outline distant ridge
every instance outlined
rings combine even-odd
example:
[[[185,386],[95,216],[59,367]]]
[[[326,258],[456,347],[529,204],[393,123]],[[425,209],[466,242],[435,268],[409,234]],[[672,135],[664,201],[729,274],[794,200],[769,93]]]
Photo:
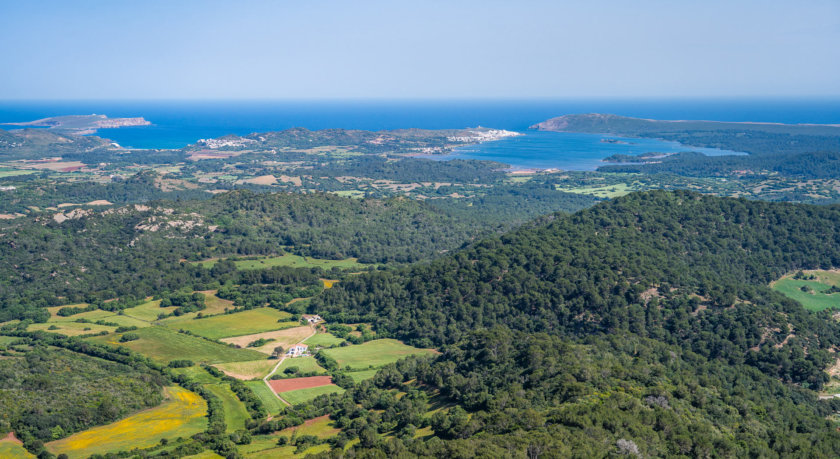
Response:
[[[588,113],[590,114],[570,114],[556,117],[533,125],[528,128],[542,131],[592,133],[622,135],[646,135],[663,132],[686,131],[718,131],[727,130],[768,132],[778,134],[817,135],[840,136],[840,125],[832,124],[790,124],[759,122],[729,122],[698,120],[659,120],[627,117],[611,114]]]

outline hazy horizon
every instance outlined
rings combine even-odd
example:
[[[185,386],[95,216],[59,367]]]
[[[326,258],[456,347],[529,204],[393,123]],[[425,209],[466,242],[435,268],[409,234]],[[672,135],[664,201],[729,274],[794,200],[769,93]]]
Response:
[[[711,1],[700,4],[647,0],[636,2],[607,1],[583,2],[396,2],[370,1],[350,3],[323,1],[300,3],[259,1],[236,2],[200,1],[126,3],[101,1],[61,2],[0,2],[0,37],[6,45],[7,71],[0,73],[0,100],[510,100],[549,99],[803,99],[840,96],[840,3],[833,1],[788,2],[747,0],[738,2]]]

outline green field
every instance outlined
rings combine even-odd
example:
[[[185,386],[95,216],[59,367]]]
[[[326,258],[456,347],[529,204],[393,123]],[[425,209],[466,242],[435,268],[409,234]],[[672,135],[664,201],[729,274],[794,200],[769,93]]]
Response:
[[[339,196],[345,197],[356,198],[362,198],[365,196],[365,192],[360,190],[340,190],[331,192]]]
[[[613,198],[623,196],[637,190],[639,188],[623,183],[619,183],[615,184],[602,186],[576,187],[563,187],[559,185],[554,186],[557,191],[561,191],[569,193],[584,194],[602,198]]]
[[[214,366],[230,375],[239,379],[249,380],[266,376],[271,369],[277,364],[277,360],[264,358],[261,360],[221,363]]]
[[[376,369],[371,369],[373,370],[368,370],[349,372],[346,374],[353,379],[354,382],[358,383],[371,378],[380,370]]]
[[[282,375],[285,369],[291,367],[298,367],[299,371],[302,373],[316,372],[318,374],[327,374],[326,370],[318,364],[314,357],[310,356],[306,356],[304,357],[286,358],[281,364],[276,373]]]
[[[775,282],[771,284],[771,288],[801,303],[806,309],[817,311],[831,308],[840,309],[840,293],[828,294],[822,293],[833,286],[840,286],[840,273],[827,271],[806,271],[805,274],[817,276],[815,280],[809,280],[793,279],[793,274],[787,275]],[[810,291],[804,292],[800,289],[804,286],[810,287]]]
[[[15,341],[20,339],[21,338],[9,336],[4,336],[0,335],[0,346],[4,346],[9,344]]]
[[[234,262],[238,269],[261,269],[280,266],[299,268],[305,268],[320,267],[326,270],[336,267],[344,269],[358,269],[363,268],[368,265],[360,263],[354,258],[350,258],[342,260],[334,260],[320,259],[309,257],[304,257],[292,254],[285,254],[281,256],[269,257],[261,257],[253,259],[239,260]],[[207,261],[199,262],[207,268],[211,268],[218,260],[209,260]]]
[[[222,314],[226,312],[226,310],[234,308],[232,301],[219,298],[215,296],[216,290],[211,290],[207,291],[200,291],[195,293],[201,293],[205,295],[205,309],[199,311],[187,313],[180,316],[173,316],[160,321],[164,323],[171,321],[185,320],[194,318],[201,314],[202,316],[206,316]]]
[[[24,458],[35,458],[35,456],[30,453],[19,444],[8,439],[0,439],[0,458],[7,458],[11,459]]]
[[[296,447],[292,446],[286,446],[280,447],[276,446],[278,438],[276,435],[260,435],[252,437],[252,442],[247,445],[242,445],[238,447],[239,452],[249,459],[277,459],[295,457],[305,457],[310,454],[315,454],[329,451],[330,447],[328,443],[312,446],[299,454],[295,454]]]
[[[215,384],[219,382],[219,379],[213,376],[203,368],[197,365],[191,366],[193,367],[177,368],[170,369],[174,374],[183,375],[188,377],[194,382],[206,384]]]
[[[160,307],[161,300],[156,300],[147,302],[132,308],[125,309],[123,313],[127,316],[133,317],[144,321],[151,322],[158,320],[158,316],[162,313],[168,314],[178,308],[176,306],[172,306],[164,308]]]
[[[380,367],[386,364],[391,363],[413,354],[421,354],[434,352],[427,349],[420,349],[409,346],[393,339],[380,339],[356,345],[323,350],[325,354],[335,359],[341,368],[349,371]]]
[[[286,406],[278,399],[267,385],[261,380],[257,381],[246,381],[245,384],[254,392],[257,397],[259,397],[266,409],[271,414],[275,414],[277,413]]]
[[[335,336],[329,333],[317,333],[317,334],[309,338],[304,341],[306,345],[313,346],[320,346],[327,347],[339,344],[345,340]]]
[[[204,430],[207,426],[206,413],[207,409],[206,402],[196,394],[176,386],[166,388],[168,399],[157,407],[145,410],[114,423],[80,432],[69,437],[46,444],[48,450],[54,454],[66,453],[70,458],[79,458],[116,451],[148,447],[158,444],[162,438],[173,439],[180,437],[187,437]]]
[[[203,387],[221,399],[223,406],[228,433],[245,427],[245,421],[251,417],[245,407],[231,390],[229,384],[208,384]]]
[[[116,323],[122,326],[135,326],[139,328],[147,327],[152,325],[150,322],[126,315],[113,315],[102,319],[108,322]]]
[[[112,332],[117,328],[112,326],[106,326],[89,323],[61,322],[59,323],[48,322],[46,323],[40,323],[32,324],[26,329],[29,331],[44,331],[70,336],[74,336],[97,333],[103,331]],[[49,329],[53,326],[57,327],[57,329],[51,330]]]
[[[0,178],[10,177],[24,175],[32,174],[37,171],[31,170],[20,170],[0,168]]]
[[[176,332],[161,326],[154,326],[131,332],[138,334],[140,339],[123,343],[118,342],[121,334],[114,334],[89,338],[90,341],[105,344],[125,346],[154,360],[161,362],[166,362],[177,359],[188,359],[198,363],[218,363],[236,361],[256,360],[265,357],[264,354],[250,350],[233,348],[200,338]]]
[[[56,314],[52,314],[51,318],[47,321],[52,322],[74,322],[78,319],[86,319],[91,321],[102,320],[106,320],[111,317],[116,315],[113,311],[95,310],[93,311],[84,312],[70,316],[60,316]],[[88,305],[80,305],[80,307],[85,307]],[[60,306],[56,311],[62,308]]]
[[[192,459],[222,459],[222,456],[221,456],[214,452],[212,451],[206,450],[202,452],[195,455],[187,456],[185,457]]]
[[[104,325],[100,325],[93,323],[80,323],[76,320],[83,319],[91,322],[102,321],[118,324],[118,326],[135,326],[139,328],[147,327],[151,325],[149,322],[132,317],[128,315],[121,315],[111,311],[97,310],[85,312],[69,316],[60,316],[56,313],[61,307],[50,308],[51,316],[46,323],[33,324],[27,329],[32,331],[37,330],[63,334],[69,336],[73,336],[96,333],[103,331],[113,332],[117,326]],[[50,330],[51,325],[58,328],[54,330]],[[77,306],[87,306],[82,304]]]
[[[338,386],[330,384],[328,385],[311,388],[294,390],[280,393],[280,396],[291,404],[294,405],[306,402],[313,399],[322,394],[337,393],[342,393],[346,390]]]
[[[297,322],[291,322],[277,323],[288,318],[292,315],[272,308],[259,308],[230,314],[226,314],[200,319],[190,319],[174,320],[165,322],[165,326],[174,330],[186,330],[198,335],[213,339],[232,337],[288,328],[301,325]]]

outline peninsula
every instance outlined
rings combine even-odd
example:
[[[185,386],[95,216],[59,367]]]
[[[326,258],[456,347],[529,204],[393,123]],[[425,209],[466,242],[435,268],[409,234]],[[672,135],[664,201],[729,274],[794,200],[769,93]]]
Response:
[[[82,135],[92,134],[101,128],[115,128],[133,126],[144,126],[152,124],[142,117],[120,118],[110,118],[105,115],[95,114],[89,115],[73,115],[50,117],[27,122],[5,123],[2,125],[29,127],[40,127],[62,131],[73,134]]]

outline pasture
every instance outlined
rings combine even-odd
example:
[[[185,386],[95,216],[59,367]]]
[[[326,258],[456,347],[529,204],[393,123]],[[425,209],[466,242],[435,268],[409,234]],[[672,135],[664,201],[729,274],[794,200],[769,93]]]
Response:
[[[162,438],[173,439],[179,437],[187,437],[204,430],[207,424],[205,416],[207,409],[206,402],[196,394],[176,386],[165,388],[167,399],[157,407],[145,410],[114,423],[80,432],[69,437],[46,444],[47,449],[54,454],[66,454],[72,458],[83,457],[115,451],[149,447],[159,443]]]
[[[113,334],[88,338],[92,342],[114,345],[125,346],[154,360],[165,363],[177,359],[188,359],[198,363],[218,363],[261,359],[265,356],[258,352],[250,350],[233,348],[197,337],[179,333],[161,326],[153,326],[131,332],[139,335],[140,339],[123,343],[118,342],[121,334]]]
[[[242,380],[248,380],[262,378],[267,375],[270,370],[277,364],[278,360],[263,359],[259,360],[221,363],[214,366],[229,376]]]
[[[150,326],[150,323],[127,315],[122,315],[111,311],[97,310],[85,312],[69,316],[61,316],[56,313],[65,306],[47,308],[51,312],[51,316],[46,323],[31,324],[27,329],[31,331],[45,331],[70,336],[98,333],[102,331],[113,332],[117,326],[135,326],[139,328]],[[91,322],[102,321],[118,325],[100,325]],[[84,319],[92,323],[86,323],[76,322],[80,319]],[[88,306],[85,304],[78,304],[69,306],[82,307]],[[56,329],[49,329],[54,326]]]
[[[175,316],[164,319],[160,322],[166,323],[166,322],[190,319],[195,318],[200,314],[204,316],[223,314],[228,310],[234,308],[233,301],[225,300],[215,296],[216,290],[208,290],[206,291],[199,291],[196,293],[201,293],[205,295],[205,309],[200,311],[187,313],[180,316]]]
[[[564,187],[560,185],[555,185],[555,190],[571,193],[590,195],[601,198],[607,198],[611,199],[617,197],[623,196],[641,188],[635,184],[618,183],[616,184],[600,186],[578,187]]]
[[[360,370],[379,367],[396,361],[413,354],[430,354],[435,351],[428,349],[418,349],[393,339],[378,339],[357,345],[327,349],[320,351],[336,360],[341,368],[347,371]]]
[[[255,350],[270,355],[276,346],[281,346],[286,349],[299,342],[313,333],[313,329],[309,326],[299,326],[295,327],[248,335],[244,335],[240,336],[222,339],[221,341],[237,345],[244,348],[250,343],[260,339],[271,339],[271,341],[262,346],[253,348]]]
[[[245,407],[231,390],[229,384],[207,384],[203,387],[215,395],[221,400],[228,432],[232,432],[239,429],[243,429],[246,421],[250,416]]]
[[[171,370],[174,374],[183,375],[198,383],[207,384],[214,384],[219,382],[219,379],[215,377],[198,365],[195,365],[190,367],[176,368],[172,368]]]
[[[95,310],[64,317],[62,316],[54,315],[46,322],[50,324],[58,324],[71,323],[75,322],[79,319],[83,319],[95,322],[100,320],[117,324],[121,326],[136,326],[139,328],[150,326],[149,322],[132,317],[128,315],[116,313],[111,311]]]
[[[334,393],[341,393],[345,392],[344,388],[331,384],[321,386],[288,391],[279,394],[281,397],[292,405],[304,403],[313,399],[320,395]]]
[[[329,333],[317,333],[317,334],[305,340],[304,343],[311,347],[318,347],[316,346],[327,347],[338,345],[345,340],[335,336]]]
[[[352,378],[354,382],[358,383],[371,378],[380,370],[377,369],[373,369],[369,370],[364,370],[345,373]]]
[[[3,437],[0,438],[0,458],[35,458],[35,456],[30,453],[24,448],[19,440],[11,433],[10,433]]]
[[[259,333],[274,330],[290,328],[296,326],[299,322],[289,322],[277,323],[292,317],[289,313],[270,308],[258,308],[230,314],[226,314],[199,319],[183,319],[166,321],[165,326],[174,330],[185,330],[198,335],[213,339],[225,338]]]
[[[175,306],[166,307],[164,308],[160,307],[161,300],[157,300],[144,303],[134,307],[130,308],[124,310],[124,315],[148,322],[152,322],[156,321],[161,313],[168,314],[178,308]]]
[[[261,435],[254,436],[251,443],[247,445],[242,445],[238,447],[238,451],[247,459],[282,459],[296,457],[304,458],[308,455],[330,451],[330,445],[326,443],[313,446],[298,454],[294,452],[298,449],[294,446],[287,446],[277,447],[278,436],[274,435]]]
[[[310,356],[303,356],[305,357],[286,358],[281,364],[276,373],[282,375],[285,369],[292,367],[297,367],[300,373],[308,373],[313,372],[319,374],[327,374],[326,370],[320,366],[314,357]]]
[[[266,409],[271,414],[276,414],[286,406],[277,397],[262,380],[257,381],[247,381],[245,383],[262,402]]]
[[[290,436],[296,431],[298,436],[303,435],[313,435],[322,439],[328,438],[338,433],[341,430],[334,426],[334,422],[329,417],[329,415],[325,415],[306,420],[302,425],[288,428],[278,432],[280,435],[287,434]]]
[[[807,275],[812,275],[816,277],[814,280],[794,279],[794,274],[789,274],[770,284],[771,288],[800,303],[807,309],[816,311],[833,308],[840,309],[840,293],[828,294],[824,292],[834,286],[840,287],[840,272],[814,270],[803,272]],[[807,292],[802,290],[803,286],[807,288]]]
[[[103,331],[112,332],[117,328],[112,326],[107,326],[90,323],[62,322],[49,322],[45,323],[35,323],[28,326],[27,331],[43,331],[60,334],[67,336],[74,336],[97,333]],[[54,326],[56,329],[49,329]]]
[[[4,168],[0,168],[0,178],[12,177],[16,176],[32,174],[36,172],[32,170],[21,170]]]
[[[236,260],[234,261],[236,268],[241,270],[269,268],[279,266],[297,268],[308,268],[319,267],[326,270],[336,267],[343,269],[358,269],[363,268],[367,265],[358,262],[356,258],[349,258],[341,260],[335,260],[321,259],[290,254],[285,254],[281,256],[267,257],[260,257]],[[200,262],[205,268],[211,268],[218,260],[214,259]]]

